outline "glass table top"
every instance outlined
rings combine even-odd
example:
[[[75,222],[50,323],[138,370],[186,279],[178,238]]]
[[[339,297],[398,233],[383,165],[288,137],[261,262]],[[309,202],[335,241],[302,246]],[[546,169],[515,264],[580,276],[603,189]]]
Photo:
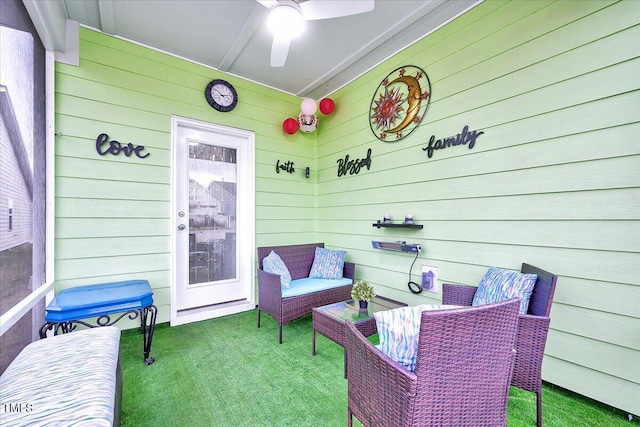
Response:
[[[354,323],[372,318],[376,312],[384,311],[406,306],[404,303],[379,296],[375,296],[369,303],[367,309],[360,309],[358,301],[351,300],[335,303],[320,307],[314,309],[341,321],[349,320]]]

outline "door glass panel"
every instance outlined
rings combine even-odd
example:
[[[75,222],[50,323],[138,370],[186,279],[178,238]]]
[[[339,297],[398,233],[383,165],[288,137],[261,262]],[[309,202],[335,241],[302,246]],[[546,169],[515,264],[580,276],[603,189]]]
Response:
[[[212,145],[199,142],[189,142],[189,285],[232,279],[237,279],[236,264],[236,223],[237,149]]]

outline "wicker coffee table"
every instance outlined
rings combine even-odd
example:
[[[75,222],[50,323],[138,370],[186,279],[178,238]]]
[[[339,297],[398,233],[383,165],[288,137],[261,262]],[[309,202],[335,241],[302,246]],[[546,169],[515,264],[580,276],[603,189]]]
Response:
[[[346,327],[345,324],[346,320],[350,320],[363,335],[368,337],[376,333],[377,331],[374,313],[401,307],[407,306],[407,304],[384,297],[380,296],[376,296],[369,302],[367,310],[360,310],[356,301],[352,300],[345,301],[314,308],[312,310],[312,320],[313,324],[312,339],[312,355],[316,355],[316,332],[320,333],[344,348],[346,339],[345,334]],[[345,351],[345,379],[346,377],[346,349]]]

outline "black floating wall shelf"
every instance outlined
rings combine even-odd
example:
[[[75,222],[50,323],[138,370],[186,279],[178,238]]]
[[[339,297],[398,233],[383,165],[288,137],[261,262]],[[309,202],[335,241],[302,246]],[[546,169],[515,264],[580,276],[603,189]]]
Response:
[[[407,223],[404,222],[400,223],[382,222],[378,221],[377,223],[373,223],[372,226],[378,228],[405,228],[420,229],[424,228],[422,224]]]

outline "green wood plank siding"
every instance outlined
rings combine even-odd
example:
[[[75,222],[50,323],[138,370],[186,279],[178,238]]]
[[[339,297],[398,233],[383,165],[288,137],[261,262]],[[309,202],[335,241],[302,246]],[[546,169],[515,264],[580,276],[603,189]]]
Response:
[[[640,42],[640,1],[560,1],[487,1],[394,56],[330,96],[338,105],[332,116],[323,116],[317,133],[285,136],[281,128],[282,121],[299,113],[301,99],[88,29],[81,29],[81,67],[56,65],[56,131],[64,134],[56,139],[56,281],[58,289],[89,283],[143,277],[152,281],[161,321],[168,321],[170,298],[171,114],[251,130],[256,133],[256,245],[261,246],[317,241],[348,250],[348,260],[357,263],[356,277],[371,281],[380,294],[415,304],[440,302],[440,293],[411,294],[407,288],[412,255],[372,250],[370,240],[405,240],[423,245],[412,272],[415,281],[421,263],[439,266],[439,282],[477,284],[489,265],[518,269],[524,261],[559,274],[543,371],[543,379],[640,416],[640,303]],[[410,136],[397,143],[380,143],[369,130],[368,111],[374,89],[391,70],[403,65],[418,65],[427,71],[432,85],[432,101],[424,121]],[[215,113],[204,100],[203,89],[212,78],[227,78],[237,88],[241,101],[233,113]],[[95,137],[103,132],[120,141],[143,145],[151,155],[145,159],[97,155]],[[484,131],[472,150],[463,145],[435,151],[431,159],[423,150],[432,134],[439,138],[458,134],[464,125]],[[423,230],[377,229],[370,225],[387,213],[398,219],[411,212]],[[337,177],[337,160],[362,157],[372,148],[372,169]],[[276,173],[276,161],[294,161],[296,174]],[[309,165],[312,178],[305,179],[302,171]]]
[[[305,165],[315,169],[315,134],[286,136],[280,127],[284,118],[296,115],[301,105],[298,98],[119,39],[82,28],[80,44],[80,67],[56,64],[56,131],[63,134],[56,138],[56,226],[55,249],[57,289],[85,284],[145,277],[151,281],[159,311],[158,322],[168,322],[170,313],[171,134],[171,116],[176,115],[254,131],[256,136],[256,242],[259,246],[277,241],[283,244],[315,240],[315,184],[313,179],[307,180],[303,173]],[[210,80],[221,77],[230,81],[239,93],[240,102],[234,111],[225,114],[214,111],[205,100],[204,89]],[[101,132],[125,144],[144,145],[147,158],[106,155],[101,157],[95,150],[95,140]],[[276,161],[294,161],[297,174],[276,173]]]
[[[378,292],[413,304],[438,302],[441,294],[425,293],[415,296],[406,289],[413,255],[372,250],[370,240],[419,242],[423,248],[412,270],[414,281],[418,279],[421,263],[439,266],[439,282],[477,284],[489,265],[518,269],[524,261],[559,274],[543,371],[543,379],[636,414],[640,414],[640,308],[640,115],[640,1],[487,1],[434,33],[391,58],[332,95],[338,107],[327,126],[318,131],[318,239],[348,250],[348,258],[358,264],[356,276],[374,283]],[[397,143],[378,142],[369,129],[367,113],[373,92],[383,77],[400,65],[418,65],[428,73],[432,86],[432,102],[422,124],[408,137]],[[434,151],[432,159],[423,150],[432,135],[441,138],[458,134],[464,125],[483,131],[472,150],[463,145]],[[356,175],[337,177],[337,159],[362,157],[372,148],[372,168]],[[370,225],[387,214],[398,220],[411,212],[423,230],[377,229]]]

